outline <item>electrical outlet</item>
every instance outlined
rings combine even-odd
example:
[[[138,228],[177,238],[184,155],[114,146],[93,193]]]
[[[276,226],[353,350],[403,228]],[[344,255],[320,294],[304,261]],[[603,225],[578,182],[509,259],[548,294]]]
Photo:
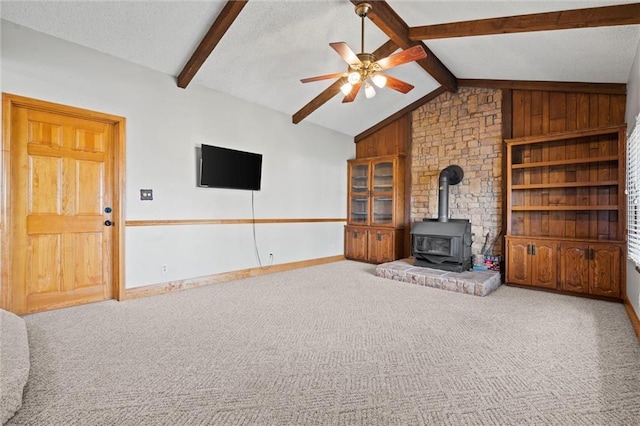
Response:
[[[164,274],[168,273],[168,265],[166,264],[162,264],[161,267],[161,273]]]
[[[140,200],[153,200],[153,190],[151,189],[140,189]]]

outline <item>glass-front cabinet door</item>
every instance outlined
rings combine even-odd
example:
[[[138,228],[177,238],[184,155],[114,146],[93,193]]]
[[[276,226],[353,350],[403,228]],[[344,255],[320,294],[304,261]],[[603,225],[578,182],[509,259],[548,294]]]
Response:
[[[349,222],[352,224],[360,224],[364,225],[368,224],[369,217],[368,213],[369,209],[369,196],[350,196],[350,218]]]
[[[394,201],[393,197],[394,175],[394,163],[390,161],[373,162],[372,187],[372,214],[371,223],[374,225],[388,225],[393,224]]]
[[[369,189],[369,163],[363,163],[361,164],[354,164],[350,171],[350,191],[352,194],[361,193],[368,195]]]
[[[394,179],[394,170],[392,161],[384,161],[384,162],[373,163],[373,192],[377,193],[381,192],[385,192],[392,193],[393,189]]]
[[[394,215],[396,210],[395,201],[397,164],[394,158],[387,157],[374,160],[354,160],[350,161],[349,173],[348,177],[349,181],[348,222],[353,225],[382,226],[394,226],[397,219]]]
[[[369,162],[363,162],[361,163],[354,163],[349,170],[349,190],[350,194],[349,199],[349,223],[354,224],[361,224],[365,225],[369,223],[369,211],[370,207],[369,200],[370,189],[369,180],[369,174],[370,166]]]

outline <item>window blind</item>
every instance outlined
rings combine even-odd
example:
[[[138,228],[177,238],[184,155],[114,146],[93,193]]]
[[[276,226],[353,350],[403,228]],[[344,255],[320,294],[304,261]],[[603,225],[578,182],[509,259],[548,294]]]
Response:
[[[628,257],[638,266],[640,266],[640,113],[636,118],[636,124],[631,134],[628,138],[627,149],[627,175],[626,190],[628,206]]]

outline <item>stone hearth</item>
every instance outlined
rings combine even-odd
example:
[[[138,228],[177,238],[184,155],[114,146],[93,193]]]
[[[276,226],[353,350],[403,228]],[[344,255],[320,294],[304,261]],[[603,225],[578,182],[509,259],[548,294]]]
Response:
[[[441,289],[457,292],[479,296],[485,296],[498,288],[501,284],[501,280],[500,273],[496,271],[476,271],[454,272],[432,269],[424,267],[418,267],[413,265],[413,259],[402,259],[395,261],[381,264],[376,267],[375,274],[380,277]]]

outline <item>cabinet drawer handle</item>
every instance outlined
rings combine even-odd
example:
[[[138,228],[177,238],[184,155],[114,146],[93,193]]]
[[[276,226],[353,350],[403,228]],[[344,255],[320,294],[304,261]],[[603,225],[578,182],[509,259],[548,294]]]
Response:
[[[528,244],[527,247],[527,254],[530,255],[531,255],[531,244]]]
[[[535,244],[533,245],[532,246],[532,255],[534,255],[535,257],[536,253],[536,248]]]
[[[377,240],[380,241],[381,241],[381,235],[378,231],[377,236]]]

